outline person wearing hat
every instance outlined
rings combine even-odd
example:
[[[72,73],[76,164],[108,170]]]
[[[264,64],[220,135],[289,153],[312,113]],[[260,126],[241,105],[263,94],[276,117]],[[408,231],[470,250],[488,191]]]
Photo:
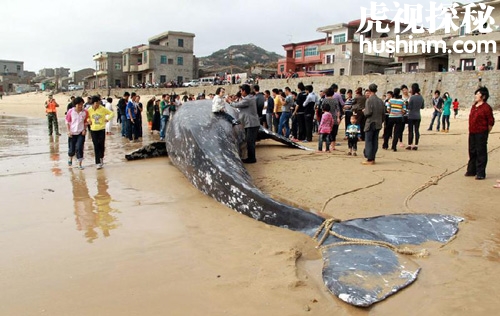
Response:
[[[48,95],[48,99],[45,103],[46,115],[47,116],[48,124],[49,136],[52,136],[53,131],[55,131],[56,136],[60,136],[57,117],[57,107],[59,107],[59,105],[54,99],[52,94]]]
[[[105,131],[106,123],[111,120],[114,114],[113,111],[109,110],[101,104],[101,98],[98,96],[93,96],[91,100],[92,106],[88,110],[88,119],[90,127],[92,141],[94,146],[95,160],[98,169],[103,168],[103,162],[105,147],[105,138],[106,134]]]
[[[362,162],[363,165],[375,165],[375,159],[378,148],[378,139],[380,130],[385,117],[385,106],[383,101],[376,96],[377,89],[377,85],[373,83],[369,85],[369,97],[366,102],[365,108],[363,109],[363,113],[366,119],[364,128],[365,134],[365,144],[364,155],[367,160]]]

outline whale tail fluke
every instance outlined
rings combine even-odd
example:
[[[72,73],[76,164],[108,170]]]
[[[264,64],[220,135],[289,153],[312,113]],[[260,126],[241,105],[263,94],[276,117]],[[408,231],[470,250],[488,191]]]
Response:
[[[322,274],[325,285],[333,295],[350,304],[362,307],[366,307],[383,300],[415,281],[421,268],[412,259],[428,254],[425,249],[421,249],[417,246],[429,242],[447,243],[453,239],[458,231],[458,225],[463,219],[455,216],[434,214],[397,214],[377,217],[350,220],[341,222],[337,221],[320,226],[314,237],[320,241],[324,264]]]

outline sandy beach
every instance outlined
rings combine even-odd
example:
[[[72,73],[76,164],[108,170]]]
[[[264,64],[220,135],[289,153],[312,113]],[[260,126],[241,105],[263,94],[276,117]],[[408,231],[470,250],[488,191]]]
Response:
[[[464,175],[468,159],[467,144],[468,109],[462,109],[457,119],[451,118],[450,133],[427,132],[431,112],[428,108],[423,113],[419,151],[408,151],[401,148],[396,152],[379,149],[375,166],[361,166],[363,143],[359,143],[359,157],[346,156],[347,142],[343,141],[332,154],[321,154],[291,149],[269,140],[257,143],[257,164],[246,166],[256,185],[266,193],[299,206],[342,219],[348,219],[398,213],[440,213],[464,217],[457,238],[444,246],[430,245],[428,258],[410,258],[423,269],[415,283],[393,296],[367,309],[356,308],[344,303],[328,292],[321,278],[322,260],[314,242],[307,236],[260,223],[237,213],[202,194],[165,157],[126,163],[125,154],[160,137],[146,133],[142,142],[130,144],[122,139],[116,125],[113,135],[106,137],[105,169],[97,170],[93,164],[93,147],[89,138],[85,144],[85,171],[67,167],[67,141],[63,119],[68,95],[54,95],[61,107],[58,112],[62,136],[49,138],[43,104],[47,94],[5,95],[0,102],[0,179],[2,200],[0,230],[0,315],[358,315],[497,315],[500,289],[500,190],[492,187],[500,176],[500,133],[497,121],[489,138],[489,157],[486,180],[478,181]],[[313,149],[317,148],[317,134],[313,142],[306,145]]]

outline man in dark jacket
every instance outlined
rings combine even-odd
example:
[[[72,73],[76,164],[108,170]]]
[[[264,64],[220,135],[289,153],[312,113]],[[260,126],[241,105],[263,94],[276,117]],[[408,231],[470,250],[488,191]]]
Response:
[[[127,137],[127,125],[126,112],[126,108],[130,95],[128,92],[125,92],[123,96],[118,102],[117,106],[118,110],[118,113],[120,117],[121,123],[121,133],[122,137]]]
[[[261,92],[260,93],[260,89],[259,85],[255,84],[253,87],[254,93],[255,91],[255,97],[257,109],[257,115],[259,116],[260,122],[263,122],[263,116],[265,116],[265,114],[263,114],[263,112],[265,100],[264,94]]]
[[[383,101],[376,95],[378,85],[371,83],[368,88],[370,97],[367,99],[365,109],[364,107],[363,113],[366,119],[364,128],[365,134],[365,146],[364,155],[367,160],[362,162],[363,165],[371,165],[375,164],[375,159],[378,148],[378,139],[380,130],[385,117],[385,106]]]
[[[250,94],[251,90],[250,86],[248,84],[244,84],[240,86],[240,92],[242,97],[241,101],[237,102],[230,102],[230,106],[240,109],[239,118],[245,130],[245,138],[247,145],[247,158],[241,160],[245,163],[256,163],[255,146],[260,125],[259,116],[258,118],[255,96]]]

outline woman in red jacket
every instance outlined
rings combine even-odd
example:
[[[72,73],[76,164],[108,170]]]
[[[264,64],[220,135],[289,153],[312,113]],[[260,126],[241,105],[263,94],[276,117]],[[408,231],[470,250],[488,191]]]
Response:
[[[483,180],[486,176],[486,171],[485,173],[488,158],[487,143],[489,134],[494,124],[494,120],[492,108],[487,102],[489,95],[488,89],[485,87],[481,87],[475,91],[475,101],[471,108],[469,119],[469,137],[468,142],[469,160],[465,176],[475,176],[475,180]]]

